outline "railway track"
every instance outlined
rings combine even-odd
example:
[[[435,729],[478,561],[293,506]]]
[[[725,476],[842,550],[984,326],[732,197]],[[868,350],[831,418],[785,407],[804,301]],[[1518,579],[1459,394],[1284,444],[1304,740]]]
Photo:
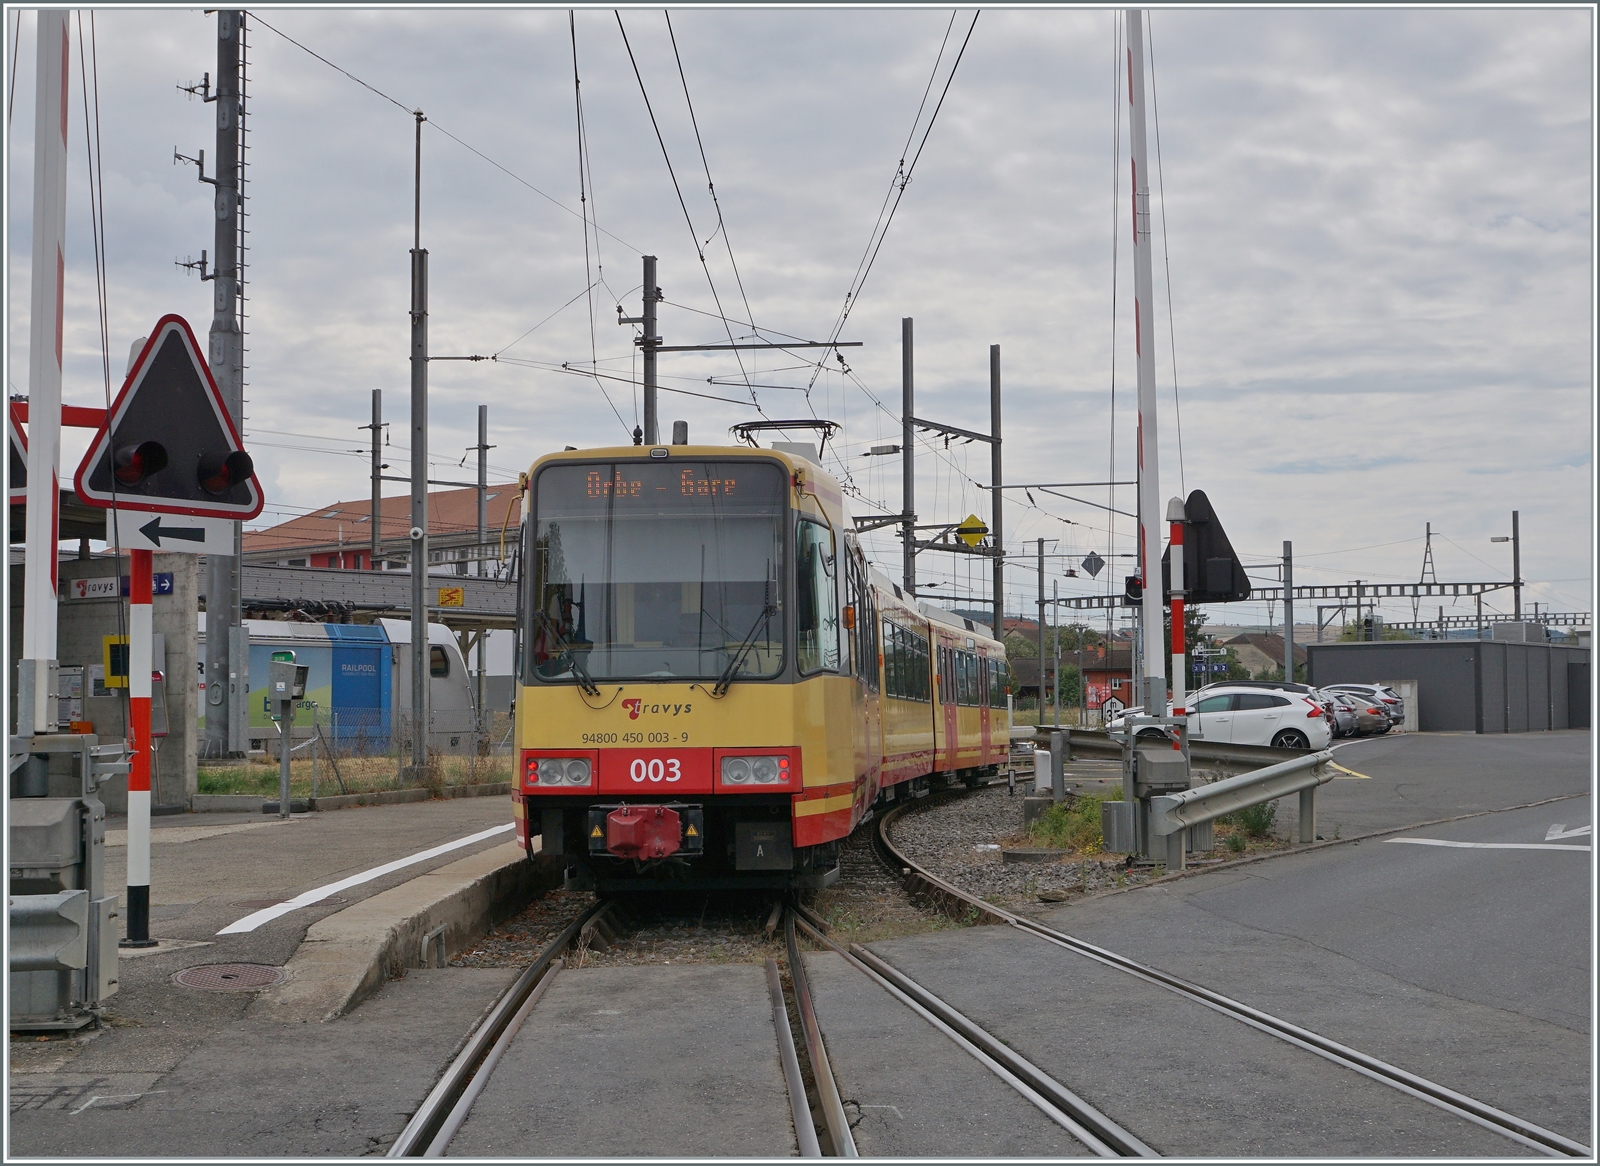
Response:
[[[1524,1147],[1552,1157],[1593,1158],[1593,1151],[1587,1146],[1397,1066],[1214,991],[985,902],[925,870],[895,846],[890,835],[891,824],[913,806],[900,805],[879,816],[874,832],[875,849],[885,866],[900,873],[908,890],[918,899],[941,908],[960,920],[1010,927],[1036,939],[1164,989],[1243,1024],[1500,1135]],[[859,947],[849,954],[876,962],[884,972],[895,970]]]
[[[468,1119],[504,1055],[565,965],[578,961],[579,967],[590,952],[609,950],[625,942],[636,923],[617,900],[605,900],[588,907],[547,944],[494,1003],[387,1152],[388,1157],[441,1157]],[[802,1066],[790,1022],[789,1001],[777,963],[769,958],[764,969],[777,1041],[779,1066],[787,1092],[796,1145],[803,1157],[823,1157],[805,1083],[807,1066],[824,1089],[832,1089],[833,1080],[814,1020],[806,1028],[807,1064]],[[825,1137],[829,1150],[843,1144],[854,1155],[835,1089],[825,1095],[826,1112],[834,1116]],[[782,900],[774,899],[766,913],[766,933],[770,938],[784,922],[787,910]],[[802,1014],[810,1014],[810,1004],[802,971],[798,1001]]]

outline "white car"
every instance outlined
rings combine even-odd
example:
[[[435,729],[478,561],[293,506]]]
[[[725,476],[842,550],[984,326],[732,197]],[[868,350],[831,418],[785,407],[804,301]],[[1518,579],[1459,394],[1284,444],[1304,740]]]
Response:
[[[1210,688],[1191,703],[1187,718],[1190,740],[1218,743],[1256,745],[1319,750],[1327,748],[1333,735],[1322,705],[1313,698],[1296,693],[1221,685]],[[1131,711],[1107,724],[1108,733],[1119,737],[1126,726],[1125,717],[1138,711]],[[1141,735],[1160,732],[1152,726],[1143,730]]]

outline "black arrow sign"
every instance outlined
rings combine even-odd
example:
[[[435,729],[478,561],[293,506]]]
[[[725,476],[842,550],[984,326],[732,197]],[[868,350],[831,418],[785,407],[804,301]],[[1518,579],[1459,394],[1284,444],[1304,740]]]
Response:
[[[139,529],[139,533],[159,547],[164,536],[169,539],[204,543],[206,530],[202,527],[161,527],[161,519],[157,517]]]

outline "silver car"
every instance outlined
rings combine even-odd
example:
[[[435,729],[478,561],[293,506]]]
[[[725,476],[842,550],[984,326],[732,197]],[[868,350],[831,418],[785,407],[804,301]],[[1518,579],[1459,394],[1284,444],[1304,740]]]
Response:
[[[1334,737],[1345,737],[1353,735],[1357,732],[1357,717],[1352,703],[1346,703],[1347,699],[1353,703],[1354,695],[1329,691],[1317,693],[1317,698],[1334,716]]]
[[[1393,723],[1388,716],[1387,707],[1359,694],[1341,690],[1328,693],[1345,706],[1354,718],[1353,736],[1380,735],[1389,731]]]
[[[1391,687],[1379,684],[1339,683],[1323,686],[1324,690],[1350,692],[1386,709],[1392,726],[1398,726],[1404,723],[1406,715],[1404,703],[1399,694]]]

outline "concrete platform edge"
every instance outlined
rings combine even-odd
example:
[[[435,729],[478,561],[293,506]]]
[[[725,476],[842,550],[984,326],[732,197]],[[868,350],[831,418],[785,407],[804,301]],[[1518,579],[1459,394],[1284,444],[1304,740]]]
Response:
[[[531,861],[515,842],[509,842],[436,869],[313,923],[286,967],[287,982],[260,994],[250,1007],[249,1015],[278,1022],[327,1022],[347,1014],[391,978],[399,978],[408,967],[424,967],[423,938],[442,925],[447,956],[463,949],[485,933],[494,921],[517,912],[540,891],[558,884],[560,869],[549,862]]]
[[[446,786],[437,792],[426,788],[374,791],[362,793],[336,795],[307,799],[311,811],[329,811],[359,806],[399,804],[430,800],[437,796],[442,799],[505,795],[511,791],[511,782],[461,786]],[[268,802],[276,806],[276,799],[260,795],[215,794],[210,795],[196,794],[191,796],[191,812],[259,813]]]

